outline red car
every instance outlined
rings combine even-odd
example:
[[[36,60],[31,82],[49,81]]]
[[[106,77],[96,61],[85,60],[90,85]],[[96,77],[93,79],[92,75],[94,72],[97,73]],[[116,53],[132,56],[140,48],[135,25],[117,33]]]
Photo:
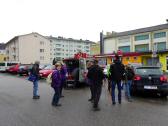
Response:
[[[14,65],[8,68],[7,71],[7,72],[15,74],[17,74],[17,73],[19,69],[19,64],[15,64],[17,65]]]
[[[44,69],[39,71],[40,77],[41,78],[47,78],[49,74],[53,72],[54,70],[54,66],[50,65],[44,68]]]

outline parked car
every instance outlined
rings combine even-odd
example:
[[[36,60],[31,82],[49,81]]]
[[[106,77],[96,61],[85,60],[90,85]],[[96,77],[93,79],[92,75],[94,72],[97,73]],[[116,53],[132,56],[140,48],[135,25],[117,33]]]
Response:
[[[50,73],[53,72],[55,67],[53,65],[49,65],[43,69],[39,71],[40,77],[41,78],[47,78]]]
[[[0,72],[6,72],[7,70],[7,68],[8,70],[10,66],[15,65],[18,63],[5,62],[1,62],[0,65]]]
[[[140,91],[152,92],[159,93],[161,96],[166,97],[168,94],[168,87],[167,78],[163,73],[160,67],[155,67],[149,66],[151,67],[144,66],[146,67],[141,66],[143,67],[136,67],[134,71],[135,71],[135,76],[134,81],[131,87],[131,91],[133,92]]]
[[[19,69],[19,64],[14,65],[10,66],[7,70],[7,72],[14,74],[18,74],[17,73]]]
[[[29,75],[30,70],[32,69],[32,65],[20,65],[18,70],[18,74],[21,75]]]

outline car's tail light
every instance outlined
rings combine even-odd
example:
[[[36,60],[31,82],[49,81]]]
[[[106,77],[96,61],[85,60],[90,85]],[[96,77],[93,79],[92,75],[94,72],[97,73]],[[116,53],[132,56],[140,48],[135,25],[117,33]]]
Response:
[[[134,77],[134,80],[138,81],[141,80],[141,77],[137,75]]]
[[[73,78],[71,74],[69,74],[65,77],[67,77],[67,80],[73,80]]]
[[[163,82],[167,82],[167,77],[164,75],[160,77],[160,81]]]

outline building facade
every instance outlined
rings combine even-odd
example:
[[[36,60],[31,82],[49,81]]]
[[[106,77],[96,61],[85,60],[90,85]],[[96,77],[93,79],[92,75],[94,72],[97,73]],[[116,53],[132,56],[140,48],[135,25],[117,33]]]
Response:
[[[84,40],[80,39],[80,40],[69,38],[59,37],[55,37],[49,36],[51,37],[47,37],[50,41],[50,61],[51,63],[53,59],[56,58],[56,60],[61,60],[67,58],[71,58],[75,56],[73,55],[79,52],[81,52],[86,53],[90,55],[91,51],[91,44],[94,43],[88,40]]]
[[[100,54],[100,43],[98,42],[99,43],[95,43],[91,45],[91,53],[89,54],[93,55],[97,55]]]
[[[118,32],[120,33],[114,32],[112,33],[104,36],[104,53],[106,54],[111,53],[114,51],[121,50],[125,53],[137,52],[142,55],[135,57],[134,57],[136,62],[136,59],[146,65],[148,65],[160,63],[162,64],[162,69],[164,70],[168,70],[168,23],[166,24],[165,24],[149,27],[139,29],[123,32]],[[125,58],[124,60],[128,62],[130,62],[129,57],[123,57]]]
[[[5,44],[4,43],[0,43],[0,62],[2,62],[6,61],[6,57]]]
[[[6,43],[6,49],[7,61],[12,62],[16,62],[24,64],[30,64],[35,62],[36,61],[40,61],[41,64],[46,64],[50,63],[50,41],[48,39],[41,35],[37,33],[31,33],[29,34],[17,36],[12,39]]]

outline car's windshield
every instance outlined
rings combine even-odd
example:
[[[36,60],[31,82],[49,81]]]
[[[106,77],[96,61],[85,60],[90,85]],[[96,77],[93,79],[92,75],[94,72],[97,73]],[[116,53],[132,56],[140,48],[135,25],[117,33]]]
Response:
[[[160,68],[156,68],[150,67],[152,68],[137,68],[136,70],[136,74],[141,75],[159,75],[163,74],[162,70]]]
[[[51,65],[48,66],[43,69],[48,70],[53,69],[53,66]]]

